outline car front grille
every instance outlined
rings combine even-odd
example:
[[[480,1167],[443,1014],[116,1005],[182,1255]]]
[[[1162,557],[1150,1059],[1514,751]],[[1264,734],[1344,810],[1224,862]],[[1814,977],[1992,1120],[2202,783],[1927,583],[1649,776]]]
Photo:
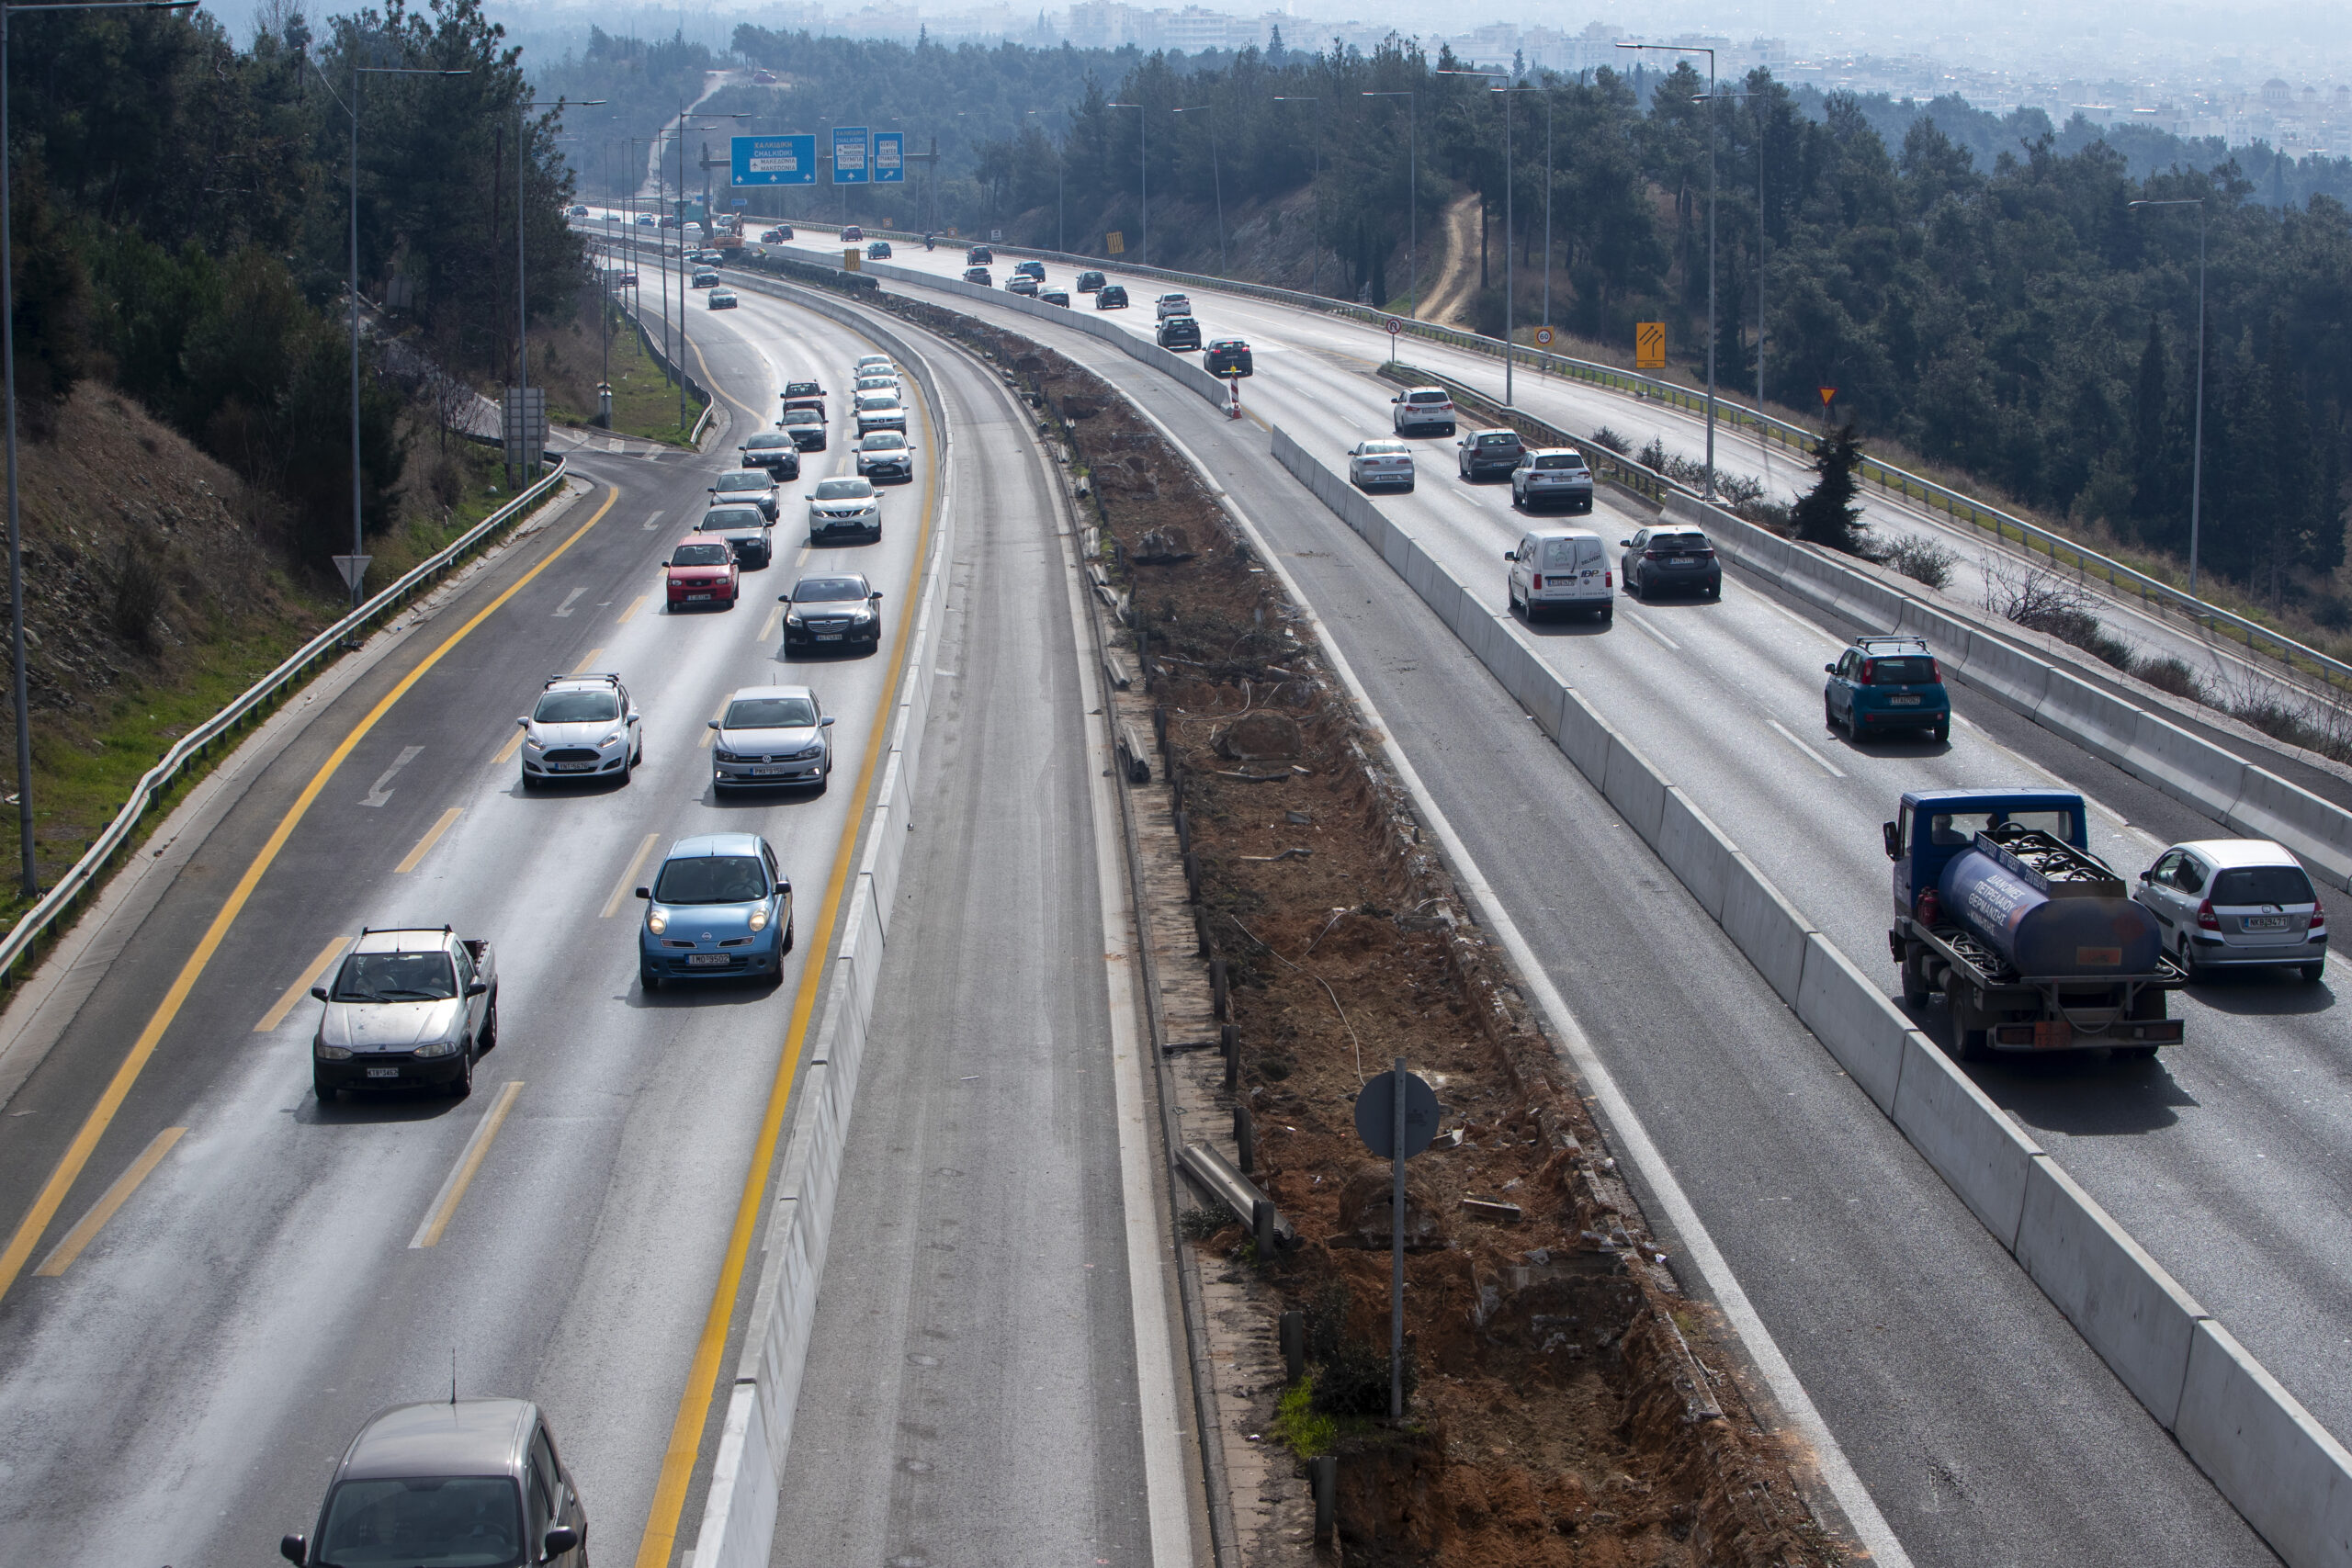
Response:
[[[544,761],[561,763],[595,761],[600,754],[595,750],[582,748],[560,748],[544,752]]]

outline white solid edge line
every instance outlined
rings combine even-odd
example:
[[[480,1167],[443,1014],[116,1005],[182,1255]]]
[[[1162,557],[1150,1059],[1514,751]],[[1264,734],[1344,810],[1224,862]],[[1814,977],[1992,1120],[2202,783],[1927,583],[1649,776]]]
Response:
[[[1440,840],[1463,886],[1510,957],[1571,1060],[1600,1102],[1625,1155],[1641,1169],[1685,1250],[1800,1438],[1809,1447],[1822,1477],[1867,1551],[1885,1568],[1910,1568],[1911,1561],[1762,1321],[1634,1109],[1445,817],[1430,795],[1340,652],[1269,542],[1228,491],[1211,479],[1211,488],[1315,628],[1332,668],[1377,734],[1383,751]],[[1136,400],[1135,405],[1204,478],[1214,474],[1164,423]]]
[[[1170,1248],[1160,1245],[1167,1214],[1157,1200],[1151,1152],[1156,1141],[1144,1095],[1143,1063],[1149,1047],[1137,1030],[1136,926],[1125,875],[1125,834],[1111,792],[1119,786],[1110,733],[1112,700],[1094,660],[1073,532],[1062,536],[1063,579],[1081,687],[1101,722],[1084,722],[1088,787],[1093,830],[1114,1072],[1129,1293],[1136,1348],[1140,1425],[1153,1568],[1193,1568],[1193,1530],[1167,1303]],[[1031,446],[1048,492],[1059,482],[1040,446]]]
[[[1822,768],[1826,773],[1834,777],[1844,778],[1847,774],[1776,719],[1767,718],[1767,724],[1792,746]]]

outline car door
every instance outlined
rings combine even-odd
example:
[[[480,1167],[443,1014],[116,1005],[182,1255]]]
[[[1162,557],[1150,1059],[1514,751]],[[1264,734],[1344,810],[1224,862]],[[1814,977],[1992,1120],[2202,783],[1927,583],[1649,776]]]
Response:
[[[629,744],[629,753],[633,758],[641,751],[641,716],[636,708],[625,687],[616,686],[616,692],[624,712]]]
[[[1850,649],[1841,655],[1832,671],[1829,687],[1830,705],[1850,728],[1854,723],[1853,683],[1859,655]]]
[[[2165,852],[2154,865],[2138,891],[2139,900],[2149,908],[2167,934],[2177,927],[2178,916],[2177,897],[2175,880],[2183,852],[2174,849]]]
[[[1621,558],[1621,576],[1630,591],[1634,582],[1634,564],[1645,552],[1652,530],[1645,527],[1637,530],[1624,547]]]
[[[1522,601],[1532,604],[1532,584],[1534,572],[1539,564],[1538,545],[1533,535],[1523,535],[1517,547],[1516,556],[1511,568],[1511,581],[1513,590]]]
[[[1532,467],[1532,456],[1523,452],[1511,471],[1510,478],[1514,500],[1523,502],[1527,501],[1532,495],[1530,477]]]

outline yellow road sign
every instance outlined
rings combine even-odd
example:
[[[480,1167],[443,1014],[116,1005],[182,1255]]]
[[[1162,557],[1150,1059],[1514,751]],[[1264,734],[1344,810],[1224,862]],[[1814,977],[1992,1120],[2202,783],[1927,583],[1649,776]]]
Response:
[[[1666,335],[1665,323],[1653,321],[1636,323],[1636,369],[1663,369],[1666,362]]]
[[[862,271],[862,253],[854,247],[844,249],[844,258],[843,266],[845,270],[853,272]]]
[[[1106,234],[1106,250],[1109,254],[1115,255],[1123,254],[1125,248],[1123,231],[1111,231]]]

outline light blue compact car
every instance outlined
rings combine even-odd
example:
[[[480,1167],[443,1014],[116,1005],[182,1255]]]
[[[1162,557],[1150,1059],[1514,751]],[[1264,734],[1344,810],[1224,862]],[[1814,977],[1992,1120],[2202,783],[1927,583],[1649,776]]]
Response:
[[[753,976],[773,986],[782,979],[784,957],[794,949],[792,889],[765,839],[750,833],[723,833],[684,839],[672,846],[651,886],[635,890],[649,904],[640,931],[640,981],[645,991],[656,990],[665,979]]]

